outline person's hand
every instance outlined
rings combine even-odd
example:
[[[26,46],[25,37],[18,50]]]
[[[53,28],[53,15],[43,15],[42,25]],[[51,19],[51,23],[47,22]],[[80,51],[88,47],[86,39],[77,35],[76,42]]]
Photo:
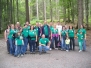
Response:
[[[7,42],[7,39],[4,40]]]

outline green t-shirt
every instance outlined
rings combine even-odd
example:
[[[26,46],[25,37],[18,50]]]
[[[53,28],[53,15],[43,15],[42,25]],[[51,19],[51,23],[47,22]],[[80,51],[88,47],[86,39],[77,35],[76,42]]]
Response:
[[[50,30],[53,34],[54,27],[52,26],[50,26]]]
[[[44,31],[45,35],[48,35],[48,29],[47,25],[44,25]]]
[[[53,28],[55,29],[53,29],[53,34],[58,34],[58,29]]]
[[[74,30],[72,29],[71,31],[69,28],[68,33],[69,38],[70,37],[74,37]]]
[[[35,30],[38,37],[38,27],[35,27]]]
[[[22,33],[23,37],[28,37],[28,32],[29,32],[28,28],[23,28],[23,29]]]
[[[23,37],[22,36],[18,36],[15,40],[15,45],[22,46],[20,45],[24,45]],[[21,39],[21,37],[22,37],[22,38]]]
[[[83,37],[85,38],[86,30],[84,29],[80,29],[79,28],[78,33],[82,32]]]
[[[66,36],[66,31],[65,30],[61,30],[61,36]]]
[[[44,44],[42,45],[47,45],[49,41],[49,39],[45,38],[41,38],[39,41],[39,43]]]
[[[9,39],[13,38],[13,34],[17,32],[16,31],[11,29],[8,36]]]
[[[81,42],[83,41],[84,37],[82,34],[77,33],[78,41]]]
[[[29,30],[29,36],[31,40],[36,40],[36,31],[34,30]]]

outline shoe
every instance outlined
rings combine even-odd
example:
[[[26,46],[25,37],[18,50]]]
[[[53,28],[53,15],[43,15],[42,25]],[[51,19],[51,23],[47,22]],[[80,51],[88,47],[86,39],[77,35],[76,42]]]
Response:
[[[21,55],[16,56],[19,58],[20,56]]]
[[[82,50],[79,50],[79,52],[82,52]]]
[[[32,54],[35,54],[35,52],[32,52]]]
[[[30,52],[31,55],[33,52]]]
[[[22,57],[25,55],[21,54],[21,58]]]
[[[52,49],[53,48],[50,48],[50,52]]]
[[[68,52],[69,52],[69,50],[65,50]]]
[[[57,50],[58,50],[58,48],[54,48]]]
[[[43,54],[41,53],[43,52],[39,52],[39,55]]]

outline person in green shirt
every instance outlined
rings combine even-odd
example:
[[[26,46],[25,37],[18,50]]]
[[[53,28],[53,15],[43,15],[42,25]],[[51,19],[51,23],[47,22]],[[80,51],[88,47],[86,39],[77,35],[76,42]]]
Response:
[[[17,34],[17,37],[15,39],[15,45],[18,47],[15,49],[16,53],[15,51],[15,56],[19,57],[22,56],[23,56],[23,46],[24,44],[23,37],[19,31]]]
[[[23,51],[25,55],[26,54],[28,42],[29,30],[29,26],[26,24],[25,24],[22,30],[23,40],[24,40],[24,44],[23,49],[24,47]]]
[[[68,33],[68,36],[70,40],[70,50],[75,50],[75,42],[74,35],[75,37],[75,32],[72,26],[69,26],[69,29],[67,33]]]
[[[62,31],[61,29],[60,34],[61,46],[61,50],[66,50],[65,39],[66,41],[67,33],[65,29],[65,26],[62,26]]]
[[[11,29],[9,30],[8,39],[10,46],[10,54],[12,54],[13,56],[15,49],[14,51],[15,47],[14,45],[13,41],[14,43],[13,34],[16,33],[15,29],[14,28],[14,24],[11,24]]]
[[[82,32],[83,38],[83,45],[82,43],[83,47],[83,51],[87,50],[86,49],[86,30],[83,26],[82,24],[81,27],[78,31],[78,33]]]
[[[43,34],[41,39],[39,41],[39,54],[43,53],[41,52],[44,51],[46,53],[50,48],[50,42],[48,38],[45,38],[45,35]]]
[[[82,45],[84,37],[82,34],[82,32],[78,32],[80,33],[77,33],[77,35],[79,46],[79,50],[80,48],[79,52],[83,51],[82,50]]]
[[[36,29],[35,31],[33,26],[31,26],[31,30],[29,30],[29,39],[30,47],[30,51],[31,53],[35,53],[35,45],[37,41],[37,36]]]

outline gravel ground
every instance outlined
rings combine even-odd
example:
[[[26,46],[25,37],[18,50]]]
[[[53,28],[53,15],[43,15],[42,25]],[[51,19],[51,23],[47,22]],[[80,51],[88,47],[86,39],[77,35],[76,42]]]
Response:
[[[7,54],[6,45],[4,39],[1,39],[0,42],[0,68],[91,68],[91,47],[87,47],[87,51],[85,52],[78,53],[80,52],[78,52],[78,48],[76,45],[76,49],[77,50],[68,52],[59,50],[54,50],[50,51],[46,54],[39,55],[38,53],[34,54],[27,54],[22,57],[18,58],[13,56],[9,54]]]

